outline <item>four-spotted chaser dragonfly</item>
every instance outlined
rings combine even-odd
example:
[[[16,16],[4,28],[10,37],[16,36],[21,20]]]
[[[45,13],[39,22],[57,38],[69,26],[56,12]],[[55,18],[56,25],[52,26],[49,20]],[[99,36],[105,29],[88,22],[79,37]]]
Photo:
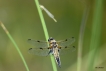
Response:
[[[57,41],[51,37],[48,39],[48,42],[44,41],[35,40],[29,39],[28,40],[29,43],[35,46],[35,48],[31,48],[27,51],[29,51],[29,53],[42,56],[47,56],[51,54],[55,57],[56,62],[60,68],[61,65],[60,56],[58,55],[62,54],[73,51],[74,49],[75,51],[75,47],[74,46],[70,47],[70,46],[75,40],[75,38],[74,37],[67,39],[59,41]]]

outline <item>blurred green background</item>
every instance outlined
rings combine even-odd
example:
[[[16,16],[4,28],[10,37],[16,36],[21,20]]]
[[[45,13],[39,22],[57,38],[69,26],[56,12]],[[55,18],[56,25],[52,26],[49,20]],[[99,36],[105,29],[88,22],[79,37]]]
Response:
[[[50,18],[48,16],[44,11],[42,11],[46,24],[49,35],[49,36],[53,37],[57,40],[60,40],[72,37],[75,37],[76,40],[74,44],[72,44],[76,46],[76,51],[73,52],[69,54],[63,56],[59,56],[61,57],[62,66],[60,69],[57,65],[58,71],[77,71],[77,62],[78,54],[77,56],[78,50],[78,42],[79,38],[80,30],[81,23],[83,18],[84,10],[89,7],[87,19],[86,23],[85,30],[83,38],[82,57],[82,70],[80,71],[87,71],[86,68],[86,64],[90,47],[91,36],[92,28],[92,24],[95,5],[96,0],[39,0],[39,3],[46,7],[55,17],[55,18],[57,21],[57,23],[56,23]],[[34,55],[29,54],[28,51],[28,50],[30,47],[34,47],[27,43],[27,39],[32,38],[30,39],[45,40],[45,37],[41,22],[39,16],[34,0],[0,0],[0,21],[2,21],[8,30],[19,47],[19,48],[23,55],[28,66],[30,71],[53,71],[51,61],[49,56],[47,57],[42,57]],[[26,71],[25,67],[16,49],[15,49],[13,44],[8,37],[0,25],[0,71]],[[105,29],[106,25],[106,1],[104,0],[103,5],[103,13],[101,26],[102,26],[99,43],[100,52],[99,52],[95,62],[94,67],[94,71],[106,71],[106,28]],[[101,69],[95,68],[96,67],[100,67],[105,67]]]

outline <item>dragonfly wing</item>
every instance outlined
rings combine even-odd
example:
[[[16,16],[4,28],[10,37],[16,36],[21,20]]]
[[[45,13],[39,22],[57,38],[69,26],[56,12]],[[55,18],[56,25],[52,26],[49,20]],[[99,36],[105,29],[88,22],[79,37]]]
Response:
[[[60,55],[67,54],[71,52],[74,52],[76,50],[75,46],[70,46],[72,47],[62,48],[64,49],[59,49],[59,51]]]
[[[74,41],[75,43],[75,38],[73,37],[65,40],[59,41],[57,41],[59,48],[59,52],[60,54],[64,54],[72,52],[76,50],[75,46],[70,46]]]
[[[30,48],[28,51],[29,53],[41,56],[47,56],[49,52],[49,49],[47,48]]]
[[[35,48],[44,48],[48,47],[48,42],[44,41],[35,40],[29,39],[28,38],[28,42],[33,45],[37,47]]]
[[[57,41],[57,42],[60,48],[62,49],[63,47],[63,49],[71,45],[75,40],[75,38],[73,37],[65,40],[59,41]]]

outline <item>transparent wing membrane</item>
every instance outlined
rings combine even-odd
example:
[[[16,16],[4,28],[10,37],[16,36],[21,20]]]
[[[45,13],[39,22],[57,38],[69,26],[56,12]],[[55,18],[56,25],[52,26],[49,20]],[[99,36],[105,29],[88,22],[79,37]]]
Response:
[[[63,49],[69,47],[74,41],[75,43],[75,38],[73,37],[65,40],[59,41],[57,41],[57,42],[59,46],[59,48],[60,46],[62,50]]]
[[[49,49],[45,48],[41,49],[43,48],[40,49],[36,48],[30,48],[28,51],[29,53],[41,56],[47,56],[49,52]]]
[[[59,51],[60,55],[62,55],[70,53],[75,51],[76,50],[75,46],[72,46],[67,48],[61,49]]]
[[[36,47],[34,48],[30,48],[28,51],[29,53],[41,56],[47,56],[50,50],[50,47],[48,47],[48,43],[50,42],[40,41],[29,39],[28,39],[28,42],[34,46]],[[72,52],[76,50],[77,49],[73,46],[69,46],[75,41],[75,38],[73,37],[65,40],[59,41],[57,41],[57,42],[59,50],[60,55],[61,54],[64,54]]]
[[[36,47],[34,48],[47,48],[48,46],[48,42],[44,41],[35,40],[29,39],[28,38],[28,42],[34,46]]]

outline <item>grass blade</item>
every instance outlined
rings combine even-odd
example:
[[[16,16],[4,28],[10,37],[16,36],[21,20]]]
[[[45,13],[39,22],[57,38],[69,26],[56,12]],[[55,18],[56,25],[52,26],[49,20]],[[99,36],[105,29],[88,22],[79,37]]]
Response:
[[[3,29],[6,33],[7,35],[14,45],[20,56],[24,64],[27,71],[29,71],[29,69],[27,65],[23,56],[20,50],[12,37],[2,22],[0,20],[0,24]]]
[[[82,51],[83,47],[82,49],[83,45],[83,40],[85,28],[88,16],[89,12],[89,6],[86,6],[84,10],[84,11],[81,24],[80,29],[79,37],[78,46],[78,55],[77,59],[78,57],[77,62],[77,71],[82,71],[81,67],[82,65],[81,66],[82,60]]]
[[[47,42],[49,37],[48,33],[45,22],[43,16],[42,12],[41,11],[40,6],[38,0],[35,0],[35,3],[37,7],[38,11],[41,21],[44,32],[46,40]],[[54,71],[57,71],[57,69],[54,57],[52,56],[50,56],[53,68]]]
[[[90,51],[91,51],[93,52],[89,53],[89,57],[88,62],[89,63],[88,66],[88,71],[94,71],[92,70],[96,67],[93,67],[95,59],[95,57],[98,52],[98,50],[100,42],[101,31],[102,23],[103,9],[103,0],[95,0],[94,13],[92,27],[91,40],[90,47]]]

